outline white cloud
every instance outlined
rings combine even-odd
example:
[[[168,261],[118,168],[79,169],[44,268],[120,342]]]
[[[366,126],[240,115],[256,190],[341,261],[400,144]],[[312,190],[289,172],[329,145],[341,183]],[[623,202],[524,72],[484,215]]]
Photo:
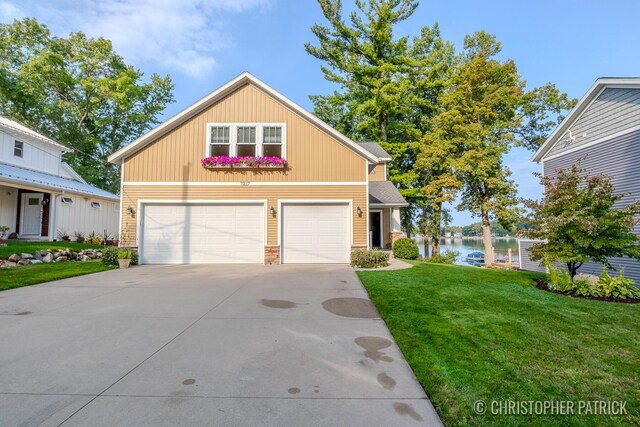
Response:
[[[116,51],[130,61],[138,65],[152,63],[195,77],[201,77],[210,72],[215,65],[214,53],[218,50],[233,43],[228,33],[230,15],[262,9],[268,6],[270,0],[74,0],[45,1],[30,2],[27,10],[20,10],[15,4],[0,1],[0,13],[3,17],[11,15],[20,16],[23,12],[38,19],[57,33],[66,35],[70,32],[80,30],[92,37],[103,37],[112,41]]]
[[[24,13],[16,6],[6,1],[0,1],[0,20],[3,22],[11,22],[15,19],[19,19],[23,17]]]

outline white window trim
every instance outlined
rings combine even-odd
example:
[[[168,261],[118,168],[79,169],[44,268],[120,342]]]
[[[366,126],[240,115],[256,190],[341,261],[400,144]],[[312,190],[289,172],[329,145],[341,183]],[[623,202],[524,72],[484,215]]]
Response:
[[[101,208],[101,203],[97,201],[92,201],[90,204],[91,207],[95,209],[97,209]]]
[[[62,204],[65,205],[70,206],[74,204],[73,198],[66,196],[64,196],[60,198]]]
[[[26,144],[22,141],[18,140],[14,140],[13,149],[13,157],[20,159],[24,159],[25,146]],[[19,156],[15,154],[15,151],[17,147],[17,144],[21,144],[20,152],[22,154]]]
[[[206,130],[206,135],[205,152],[204,157],[210,157],[211,135],[211,128],[216,127],[230,127],[229,157],[237,156],[237,129],[240,127],[256,127],[256,156],[263,156],[263,127],[282,127],[282,158],[287,160],[286,141],[286,123],[248,123],[238,122],[236,123],[207,123]],[[276,144],[267,144],[270,145],[278,145]]]

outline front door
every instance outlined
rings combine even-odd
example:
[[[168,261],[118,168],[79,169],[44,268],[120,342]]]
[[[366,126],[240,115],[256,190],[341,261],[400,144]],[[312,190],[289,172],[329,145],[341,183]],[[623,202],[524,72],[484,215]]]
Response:
[[[44,195],[43,193],[24,193],[22,196],[20,231],[21,236],[40,236],[41,231],[42,211],[42,203]]]
[[[370,232],[371,244],[372,248],[382,248],[381,235],[381,212],[377,212],[370,212]]]

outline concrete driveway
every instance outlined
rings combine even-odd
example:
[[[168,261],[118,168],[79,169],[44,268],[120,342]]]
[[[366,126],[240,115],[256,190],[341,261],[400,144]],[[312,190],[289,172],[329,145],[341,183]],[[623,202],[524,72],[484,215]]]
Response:
[[[144,266],[95,274],[0,293],[0,425],[130,426],[191,425],[363,425],[440,425],[440,420],[368,298],[354,271],[348,266],[296,266],[221,265],[215,266]]]

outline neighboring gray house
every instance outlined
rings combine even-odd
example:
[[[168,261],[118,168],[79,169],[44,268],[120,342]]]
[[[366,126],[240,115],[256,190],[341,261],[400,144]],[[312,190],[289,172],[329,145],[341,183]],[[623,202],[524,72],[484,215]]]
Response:
[[[599,78],[575,107],[533,156],[532,160],[541,164],[543,176],[556,176],[557,170],[566,168],[581,159],[583,167],[593,174],[602,173],[610,176],[617,192],[627,194],[619,203],[620,208],[640,198],[640,78]],[[640,262],[626,258],[610,260],[616,268],[624,268],[625,275],[640,284]],[[579,271],[583,273],[599,274],[603,267],[598,264],[585,264]],[[640,236],[640,225],[636,225],[635,232]],[[531,246],[531,242],[522,242],[522,247]],[[532,266],[523,259],[523,266]],[[523,257],[528,258],[524,249]]]

